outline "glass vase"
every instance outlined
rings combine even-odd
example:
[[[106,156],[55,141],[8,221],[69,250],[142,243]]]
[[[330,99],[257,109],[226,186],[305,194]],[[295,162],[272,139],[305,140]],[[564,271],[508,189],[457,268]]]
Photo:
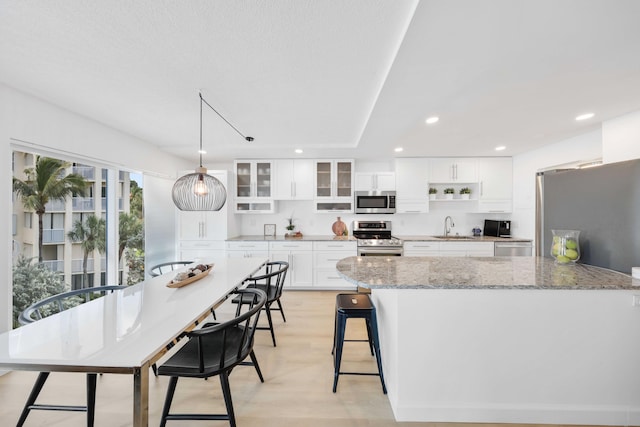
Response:
[[[553,240],[552,238],[551,255],[558,264],[569,264],[577,262],[580,258],[579,230],[552,230]]]

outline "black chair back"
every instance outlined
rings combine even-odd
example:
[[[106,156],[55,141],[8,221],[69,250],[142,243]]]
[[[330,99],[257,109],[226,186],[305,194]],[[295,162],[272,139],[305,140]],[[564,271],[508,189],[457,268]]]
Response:
[[[108,292],[126,288],[126,286],[110,285],[108,286],[99,286],[74,290],[54,295],[32,304],[24,310],[19,316],[18,320],[21,325],[28,324],[78,305],[104,295]]]
[[[287,273],[289,267],[289,263],[284,261],[270,261],[265,266],[265,274],[255,276],[245,279],[245,283],[248,288],[252,288],[257,287],[264,290],[267,295],[267,301],[272,302],[279,299],[281,297]]]
[[[193,263],[193,261],[170,261],[172,262],[167,262],[155,265],[150,268],[149,273],[151,277],[156,277],[166,273]]]

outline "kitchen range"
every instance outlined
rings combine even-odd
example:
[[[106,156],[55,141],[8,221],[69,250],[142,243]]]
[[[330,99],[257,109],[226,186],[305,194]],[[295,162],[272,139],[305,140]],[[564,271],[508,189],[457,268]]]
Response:
[[[353,231],[353,235],[357,240],[357,256],[403,256],[403,241],[391,235],[391,221],[353,221],[352,227]]]

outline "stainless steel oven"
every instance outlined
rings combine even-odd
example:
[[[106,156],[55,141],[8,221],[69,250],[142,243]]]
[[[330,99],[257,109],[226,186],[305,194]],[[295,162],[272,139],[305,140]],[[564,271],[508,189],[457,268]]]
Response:
[[[403,241],[391,235],[391,221],[353,221],[353,235],[357,240],[357,252],[358,256],[403,256]]]

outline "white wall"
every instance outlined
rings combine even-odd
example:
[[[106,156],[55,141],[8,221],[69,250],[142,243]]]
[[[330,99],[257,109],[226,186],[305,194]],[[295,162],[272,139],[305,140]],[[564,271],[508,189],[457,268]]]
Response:
[[[598,130],[556,143],[513,157],[514,200],[512,218],[512,233],[517,237],[535,239],[535,178],[538,171],[566,164],[585,162],[602,157],[602,133]]]
[[[12,179],[11,154],[14,147],[30,148],[35,151],[56,153],[69,158],[122,169],[173,179],[176,171],[192,166],[161,151],[150,144],[85,117],[81,116],[0,84],[0,156],[3,162],[0,172],[0,199],[7,201],[12,200]],[[12,283],[11,234],[11,209],[4,209],[1,214],[0,223],[5,224],[0,231],[0,240],[5,242],[0,248],[0,270],[6,275],[0,282],[0,332],[11,328]],[[165,215],[166,222],[164,226],[173,229],[175,225],[174,210]]]
[[[635,112],[603,123],[603,162],[609,163],[640,158],[640,112]]]

